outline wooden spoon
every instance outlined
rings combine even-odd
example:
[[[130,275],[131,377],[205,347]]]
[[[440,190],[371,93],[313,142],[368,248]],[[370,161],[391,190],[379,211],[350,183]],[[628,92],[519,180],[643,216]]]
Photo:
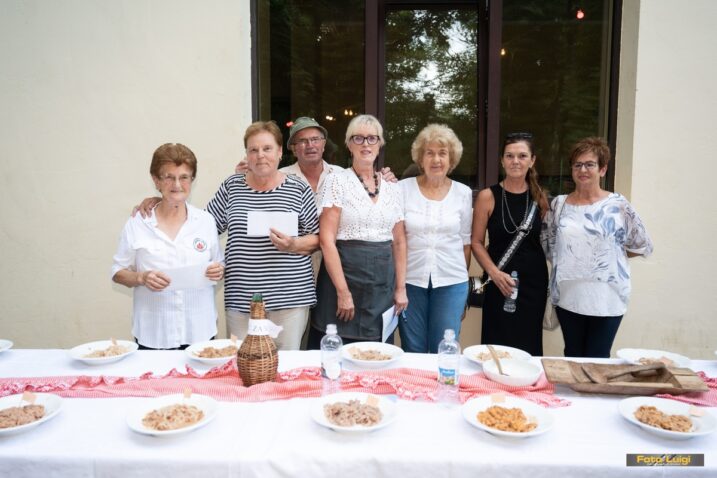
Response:
[[[495,362],[498,369],[500,375],[504,375],[506,376],[509,374],[504,373],[503,369],[502,368],[500,360],[497,353],[492,345],[487,345],[487,347],[492,357]]]

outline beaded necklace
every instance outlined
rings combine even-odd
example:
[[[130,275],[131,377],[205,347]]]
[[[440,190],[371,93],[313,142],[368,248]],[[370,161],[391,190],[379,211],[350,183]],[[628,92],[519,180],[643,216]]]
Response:
[[[356,170],[353,167],[352,169],[359,180],[361,184],[370,198],[373,198],[379,195],[379,181],[377,172],[373,171],[373,175],[375,186],[375,192],[370,192],[368,188],[365,184],[363,180]]]

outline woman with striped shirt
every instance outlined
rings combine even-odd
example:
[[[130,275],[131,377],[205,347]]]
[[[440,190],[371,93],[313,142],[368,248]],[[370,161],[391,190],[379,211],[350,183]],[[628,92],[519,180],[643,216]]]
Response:
[[[309,317],[309,309],[316,301],[310,254],[318,248],[318,217],[312,189],[298,178],[279,172],[278,167],[281,158],[283,138],[280,130],[274,122],[256,122],[248,127],[244,136],[248,165],[247,174],[236,174],[224,181],[207,207],[207,211],[214,216],[219,233],[227,232],[225,284],[225,305],[228,332],[242,338],[246,335],[248,325],[250,301],[253,293],[262,293],[266,307],[267,318],[283,328],[276,341],[279,349],[298,349]],[[298,223],[298,237],[293,237],[273,229],[268,236],[248,235],[248,214],[266,212],[295,213]]]

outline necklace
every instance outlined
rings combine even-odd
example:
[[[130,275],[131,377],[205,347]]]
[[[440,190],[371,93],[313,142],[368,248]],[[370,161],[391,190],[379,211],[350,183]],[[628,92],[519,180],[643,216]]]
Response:
[[[501,211],[503,226],[505,231],[509,234],[513,234],[517,232],[521,224],[524,223],[528,213],[529,201],[529,189],[525,191],[526,198],[526,202],[524,214],[523,218],[520,223],[516,224],[511,214],[510,209],[507,202],[507,197],[505,187],[501,187],[502,191]],[[506,211],[511,224],[513,225],[513,231],[509,230],[506,224],[505,219],[506,215]]]
[[[359,180],[361,184],[370,198],[373,198],[379,195],[379,184],[378,175],[374,170],[373,175],[375,186],[375,192],[370,192],[368,188],[365,184],[363,180],[356,170],[352,168],[356,176]]]

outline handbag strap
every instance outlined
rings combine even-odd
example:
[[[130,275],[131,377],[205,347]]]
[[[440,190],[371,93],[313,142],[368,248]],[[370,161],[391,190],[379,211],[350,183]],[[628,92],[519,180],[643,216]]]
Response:
[[[537,210],[537,205],[535,201],[532,201],[529,212],[523,223],[519,226],[518,233],[516,234],[499,261],[497,265],[498,269],[502,271],[505,266],[510,260],[524,239],[529,233],[532,227],[534,218]],[[482,285],[483,287],[493,280],[489,277]]]

